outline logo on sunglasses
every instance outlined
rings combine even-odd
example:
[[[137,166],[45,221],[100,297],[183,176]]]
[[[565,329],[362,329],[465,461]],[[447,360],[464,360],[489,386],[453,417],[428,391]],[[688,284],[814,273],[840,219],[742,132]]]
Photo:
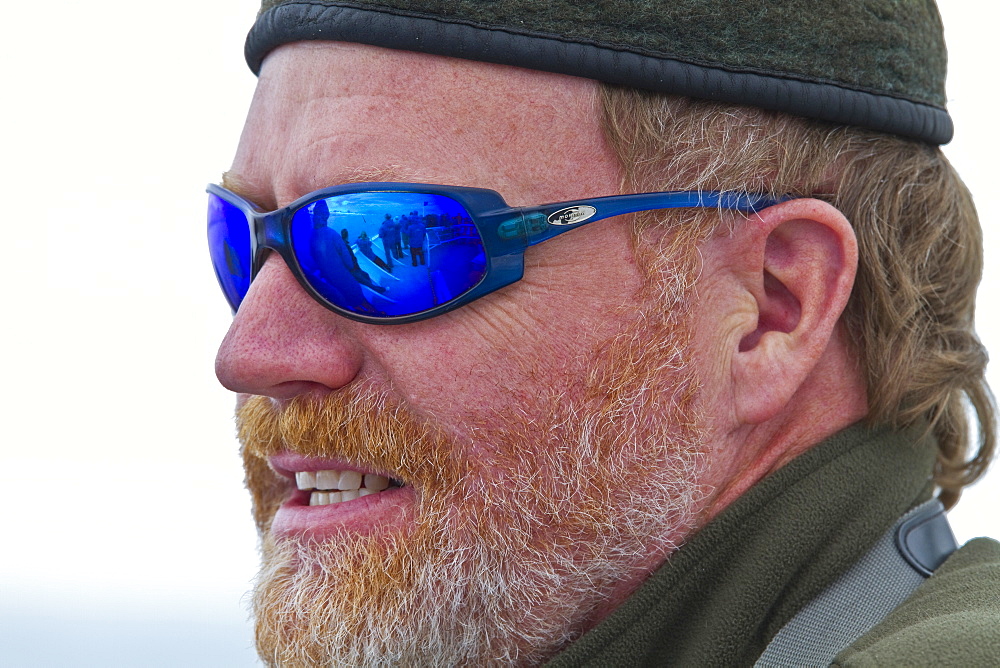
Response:
[[[583,205],[579,205],[562,209],[549,215],[547,219],[548,223],[554,225],[571,225],[583,222],[591,218],[597,213],[597,209],[591,206]]]

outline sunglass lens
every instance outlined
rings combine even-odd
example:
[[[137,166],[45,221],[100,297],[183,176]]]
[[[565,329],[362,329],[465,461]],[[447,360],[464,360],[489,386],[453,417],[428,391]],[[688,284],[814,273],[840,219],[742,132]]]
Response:
[[[249,288],[251,277],[251,251],[250,228],[245,214],[236,206],[214,194],[210,193],[208,209],[208,236],[210,253],[214,269],[220,285],[230,305],[234,311],[238,308]]]
[[[429,194],[392,192],[367,192],[328,197],[297,210],[291,224],[291,242],[296,258],[307,281],[324,299],[349,312],[374,317],[398,317],[416,314],[453,300],[475,287],[486,273],[486,255],[480,234],[464,207],[449,197]]]

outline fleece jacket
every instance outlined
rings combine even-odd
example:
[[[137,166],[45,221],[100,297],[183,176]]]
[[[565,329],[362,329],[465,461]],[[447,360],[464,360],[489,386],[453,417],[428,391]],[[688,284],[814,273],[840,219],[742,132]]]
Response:
[[[906,511],[931,497],[930,477],[935,459],[935,442],[918,431],[898,432],[855,425],[823,442],[761,481],[694,535],[616,611],[549,662],[548,666],[752,666],[774,636],[798,611],[856,562]],[[1000,666],[1000,543],[979,538],[954,553],[912,596],[834,661],[835,666],[906,665]]]

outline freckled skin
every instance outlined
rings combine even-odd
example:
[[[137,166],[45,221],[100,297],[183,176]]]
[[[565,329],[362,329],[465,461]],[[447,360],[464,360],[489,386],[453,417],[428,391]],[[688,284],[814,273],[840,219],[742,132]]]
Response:
[[[318,188],[359,180],[411,181],[497,189],[511,205],[530,205],[620,193],[621,172],[600,128],[596,82],[534,71],[347,44],[312,42],[282,46],[266,58],[240,145],[226,183],[263,209],[274,209]],[[266,395],[279,402],[309,393],[321,396],[360,382],[389,393],[460,441],[470,428],[511,415],[540,416],[554,397],[576,398],[600,345],[633,324],[620,307],[635,304],[644,281],[633,257],[627,216],[593,224],[527,250],[524,280],[448,314],[409,325],[381,326],[351,322],[321,307],[301,289],[281,260],[272,254],[253,284],[219,350],[216,371],[223,385],[242,394]],[[835,325],[839,310],[815,314],[819,304],[846,302],[854,269],[822,277],[799,268],[811,248],[846,243],[848,225],[822,203],[789,202],[702,245],[690,360],[705,389],[698,397],[698,412],[705,417],[709,462],[701,482],[718,490],[701,515],[708,520],[768,472],[865,413],[864,394]],[[775,261],[763,252],[772,229],[802,230],[803,236]],[[619,603],[665,555],[650,555],[608,603]],[[819,335],[799,335],[798,323],[819,323]],[[815,218],[824,232],[795,224],[798,218]],[[768,279],[768,261],[787,292]]]
[[[620,193],[620,167],[604,139],[597,115],[597,85],[592,81],[523,70],[350,45],[324,43],[283,46],[268,57],[227,183],[264,209],[274,209],[316,189],[353,180],[394,180],[485,187],[499,191],[511,206],[537,204]],[[221,346],[216,371],[223,385],[242,394],[264,395],[281,402],[306,393],[322,396],[359,382],[389,393],[463,443],[469,431],[516,414],[529,420],[550,410],[553,398],[577,399],[600,346],[630,324],[619,307],[634,304],[644,281],[633,259],[629,219],[619,216],[564,235],[527,250],[524,280],[443,316],[408,325],[380,326],[351,322],[323,308],[304,293],[279,257],[272,254],[252,285]],[[625,598],[665,555],[651,553],[611,598],[609,608]],[[461,456],[482,458],[474,448]]]
[[[619,169],[605,142],[595,115],[596,85],[590,81],[504,67],[504,77],[491,76],[493,66],[348,45],[295,45],[280,48],[267,60],[232,171],[247,195],[264,208],[278,207],[314,189],[343,182],[376,171],[388,179],[488,187],[499,191],[514,206],[618,193]],[[286,398],[304,391],[330,392],[358,378],[390,386],[418,410],[431,411],[437,419],[459,432],[466,419],[488,410],[503,412],[550,391],[572,393],[574,379],[584,373],[595,345],[618,329],[610,310],[633,299],[642,282],[630,253],[628,223],[619,219],[590,225],[584,234],[570,233],[528,251],[523,281],[452,313],[420,323],[388,327],[349,322],[323,309],[302,292],[278,257],[272,256],[254,283],[220,351],[217,366],[223,383],[238,391]]]

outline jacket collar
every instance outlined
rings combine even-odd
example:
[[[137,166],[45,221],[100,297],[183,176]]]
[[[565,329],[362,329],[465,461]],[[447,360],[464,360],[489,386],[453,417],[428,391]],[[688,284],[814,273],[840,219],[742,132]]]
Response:
[[[930,497],[934,488],[930,480],[936,455],[935,443],[923,428],[901,432],[855,425],[833,436],[760,482],[694,535],[615,612],[552,660],[549,666],[724,665],[751,665],[773,636],[804,605],[862,556],[905,511]]]

